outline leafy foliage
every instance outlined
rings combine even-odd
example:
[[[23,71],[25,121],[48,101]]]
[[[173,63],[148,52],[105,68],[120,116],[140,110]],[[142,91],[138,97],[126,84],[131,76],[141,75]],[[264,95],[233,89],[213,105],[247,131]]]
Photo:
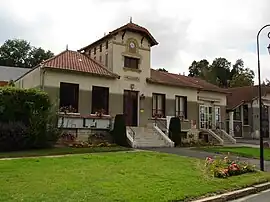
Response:
[[[0,89],[0,150],[14,150],[38,148],[42,148],[49,147],[55,143],[58,139],[59,135],[59,131],[57,126],[58,120],[57,112],[50,102],[49,97],[46,93],[35,89],[19,89],[12,87],[4,87]]]
[[[25,40],[17,39],[10,40],[10,39],[6,41],[5,41],[3,45],[0,48],[0,65],[5,66],[23,67],[28,68],[34,67],[43,61],[54,56],[52,52],[48,50],[48,51],[43,50],[41,47],[37,48],[30,45],[30,43]]]
[[[164,68],[159,68],[158,71],[169,72]]]
[[[181,122],[179,117],[173,117],[170,119],[169,130],[169,137],[174,143],[175,141],[175,146],[180,145],[181,145]]]
[[[263,84],[261,85],[266,86],[270,86],[270,80],[267,79],[261,83]]]
[[[237,87],[253,85],[254,84],[253,80],[255,75],[253,71],[248,68],[244,68],[244,63],[242,59],[238,59],[233,65],[225,58],[216,58],[211,64],[205,59],[202,60],[197,62],[198,61],[193,61],[190,67],[189,68],[189,76],[194,77],[198,77],[203,79],[211,83],[219,86],[224,88],[233,87]]]

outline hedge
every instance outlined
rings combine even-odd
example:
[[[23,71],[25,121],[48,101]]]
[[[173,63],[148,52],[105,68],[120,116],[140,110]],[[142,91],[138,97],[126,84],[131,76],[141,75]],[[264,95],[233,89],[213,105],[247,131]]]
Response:
[[[57,126],[58,117],[50,101],[48,94],[42,91],[35,89],[20,89],[13,87],[1,87],[0,90],[0,151],[15,150],[38,148],[43,148],[48,147],[55,143],[58,139],[59,133]]]
[[[115,117],[114,126],[114,130],[113,128],[112,134],[116,144],[126,147],[130,147],[129,143],[128,145],[126,130],[125,116],[122,114],[117,114]]]
[[[179,117],[173,117],[170,119],[169,130],[169,137],[174,143],[175,141],[175,146],[181,145],[181,122]]]

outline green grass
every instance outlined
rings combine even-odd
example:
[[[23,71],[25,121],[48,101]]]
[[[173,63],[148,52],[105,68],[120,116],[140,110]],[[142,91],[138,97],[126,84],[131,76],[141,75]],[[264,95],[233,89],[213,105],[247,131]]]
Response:
[[[148,152],[118,152],[114,153],[105,153],[87,154],[54,158],[39,158],[8,160],[4,160],[0,161],[0,201],[10,202],[16,201],[39,202],[53,202],[57,201],[74,202],[91,201],[95,202],[130,201],[143,201],[151,202],[181,200],[188,198],[201,196],[209,193],[218,192],[244,187],[252,184],[270,180],[270,174],[261,172],[232,177],[224,179],[213,178],[205,174],[202,168],[203,162],[197,159],[190,158],[167,154]]]
[[[27,157],[44,156],[58,155],[71,154],[93,153],[102,152],[106,152],[123,151],[130,150],[129,148],[121,147],[118,146],[114,147],[102,147],[82,148],[74,148],[70,147],[56,148],[45,149],[35,150],[19,151],[11,152],[6,152],[0,153],[0,159],[3,158],[23,157]]]
[[[254,158],[259,159],[260,157],[260,152],[259,148],[243,147],[204,147],[202,148],[198,148],[208,152],[218,152],[223,154],[227,154],[228,152],[232,155],[240,156],[245,157]],[[265,160],[270,160],[270,149],[264,149],[264,154]]]

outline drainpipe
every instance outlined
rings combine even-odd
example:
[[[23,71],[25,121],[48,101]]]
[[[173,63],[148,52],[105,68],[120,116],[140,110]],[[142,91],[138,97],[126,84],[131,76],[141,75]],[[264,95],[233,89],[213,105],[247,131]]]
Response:
[[[41,88],[44,92],[44,85],[45,79],[44,79],[46,71],[44,70],[46,69],[42,69],[41,74]],[[39,67],[41,68],[44,66]]]

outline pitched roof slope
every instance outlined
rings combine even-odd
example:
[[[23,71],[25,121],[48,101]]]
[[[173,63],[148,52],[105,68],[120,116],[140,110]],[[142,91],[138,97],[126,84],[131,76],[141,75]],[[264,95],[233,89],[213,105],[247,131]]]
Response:
[[[81,51],[87,49],[87,48],[92,46],[107,38],[108,38],[122,31],[127,30],[140,33],[146,36],[150,42],[151,46],[158,45],[158,43],[148,30],[145,28],[136,24],[129,22],[131,23],[125,24],[125,25],[110,32],[106,35],[100,39],[96,41],[91,44],[84,47],[78,50],[79,51]]]
[[[31,68],[12,67],[8,66],[0,66],[0,81],[6,81],[15,80],[31,70]]]
[[[187,76],[170,73],[151,69],[151,77],[146,80],[150,83],[155,83],[165,85],[176,86],[185,87],[194,88],[202,90],[215,92],[224,93],[226,94],[229,93],[226,89],[219,88],[219,87],[209,83],[201,79],[196,78]]]
[[[93,75],[109,77],[114,78],[119,78],[119,76],[118,75],[113,73],[106,68],[101,64],[85,55],[78,52],[69,50],[65,50],[59,54],[43,62],[42,61],[42,66],[48,68],[58,69],[74,71],[81,72],[89,73]]]
[[[227,108],[229,109],[233,109],[245,102],[249,102],[258,97],[258,86],[243,86],[245,87],[230,88],[229,90],[231,94],[229,95],[227,95]],[[262,95],[265,95],[266,93],[270,93],[270,87],[268,86],[262,86]]]

